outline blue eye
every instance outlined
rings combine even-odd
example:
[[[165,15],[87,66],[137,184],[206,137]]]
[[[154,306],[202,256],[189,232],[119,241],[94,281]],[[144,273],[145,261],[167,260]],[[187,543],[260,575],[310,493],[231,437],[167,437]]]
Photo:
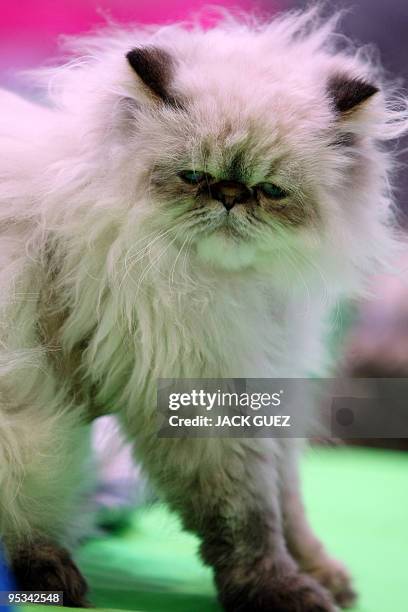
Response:
[[[186,170],[179,173],[179,177],[187,183],[192,184],[197,184],[205,180],[208,175],[205,173],[201,171],[190,170]]]
[[[287,193],[281,188],[275,184],[271,183],[262,183],[257,186],[267,198],[278,200],[282,199],[287,197]]]

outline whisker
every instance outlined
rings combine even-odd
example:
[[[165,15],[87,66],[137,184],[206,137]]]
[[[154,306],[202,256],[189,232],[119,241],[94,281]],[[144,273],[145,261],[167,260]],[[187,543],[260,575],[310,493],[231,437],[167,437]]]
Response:
[[[154,258],[151,262],[145,269],[139,279],[136,289],[136,294],[138,293],[144,280],[151,269],[156,265],[177,239],[179,235],[176,235],[165,247],[159,254],[156,258]]]
[[[173,284],[174,286],[174,277],[176,266],[185,245],[186,245],[190,238],[188,235],[182,244],[176,257],[170,272],[169,279],[169,288],[170,290]]]

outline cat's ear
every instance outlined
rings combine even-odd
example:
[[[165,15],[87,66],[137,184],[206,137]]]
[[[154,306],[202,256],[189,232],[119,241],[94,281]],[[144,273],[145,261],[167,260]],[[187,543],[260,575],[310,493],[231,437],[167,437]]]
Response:
[[[336,111],[341,114],[354,112],[363,106],[363,104],[380,90],[374,85],[363,79],[352,77],[342,74],[336,74],[329,79],[328,88],[328,92]]]
[[[159,48],[148,46],[150,47],[135,48],[128,52],[126,56],[129,64],[143,83],[154,97],[171,106],[180,107],[181,103],[171,92],[171,84],[174,72],[174,62],[169,53]]]

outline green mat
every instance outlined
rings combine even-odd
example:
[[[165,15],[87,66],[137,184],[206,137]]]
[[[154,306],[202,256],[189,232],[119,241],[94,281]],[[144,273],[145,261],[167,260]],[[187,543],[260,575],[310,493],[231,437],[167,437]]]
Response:
[[[408,454],[371,450],[339,448],[309,450],[303,464],[305,496],[311,522],[333,554],[346,561],[355,578],[355,583],[360,596],[355,612],[408,612],[407,586],[408,578]],[[77,560],[91,586],[91,600],[99,608],[125,609],[143,612],[220,612],[215,597],[210,570],[202,566],[196,554],[197,542],[195,538],[181,531],[176,518],[161,506],[135,511],[130,528],[120,535],[90,541],[80,549]],[[26,606],[24,612],[51,612],[50,607]]]

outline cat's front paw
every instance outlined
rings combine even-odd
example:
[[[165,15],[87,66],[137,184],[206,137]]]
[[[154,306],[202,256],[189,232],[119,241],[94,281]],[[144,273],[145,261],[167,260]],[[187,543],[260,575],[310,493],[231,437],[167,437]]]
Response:
[[[220,600],[226,612],[335,612],[336,608],[329,592],[310,576],[298,573],[294,573],[265,579],[261,577],[255,584],[238,587],[230,583],[220,585]]]
[[[14,556],[12,565],[18,588],[27,591],[63,591],[63,605],[71,607],[90,607],[87,597],[87,584],[84,578],[66,550],[49,541],[38,540],[19,549]]]
[[[345,566],[340,562],[331,558],[324,558],[323,560],[306,571],[322,585],[331,592],[333,597],[338,605],[343,608],[350,608],[355,602],[357,597],[353,588],[351,576]]]

